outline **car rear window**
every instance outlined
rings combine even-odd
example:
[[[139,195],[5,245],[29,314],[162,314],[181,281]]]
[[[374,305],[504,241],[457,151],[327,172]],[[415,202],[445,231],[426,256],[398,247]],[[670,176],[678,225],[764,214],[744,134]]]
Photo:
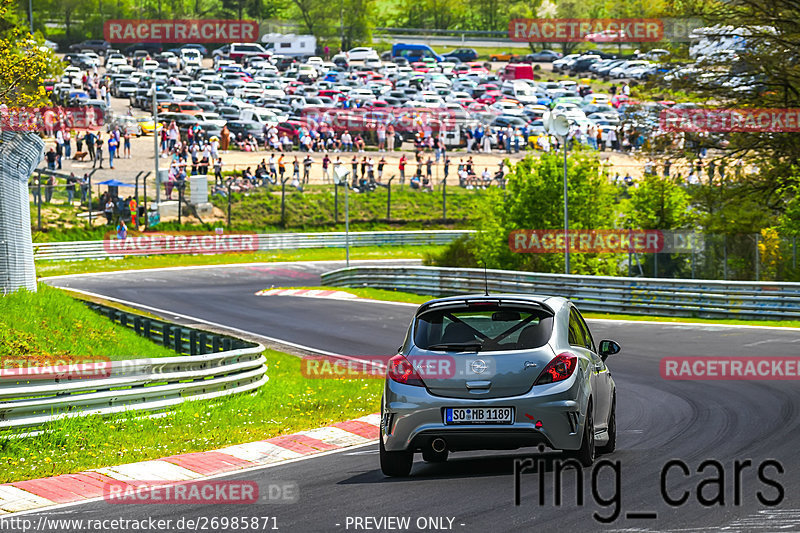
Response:
[[[417,347],[427,350],[446,351],[497,351],[531,349],[543,346],[549,341],[553,326],[552,314],[544,310],[532,307],[488,304],[463,307],[451,307],[426,311],[416,317],[414,331],[414,342]]]

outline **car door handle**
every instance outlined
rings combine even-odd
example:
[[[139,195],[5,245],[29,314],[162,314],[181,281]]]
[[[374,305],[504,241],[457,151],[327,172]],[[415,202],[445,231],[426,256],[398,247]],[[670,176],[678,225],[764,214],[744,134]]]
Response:
[[[488,389],[491,385],[491,381],[470,381],[466,383],[466,388],[470,390],[477,389]]]

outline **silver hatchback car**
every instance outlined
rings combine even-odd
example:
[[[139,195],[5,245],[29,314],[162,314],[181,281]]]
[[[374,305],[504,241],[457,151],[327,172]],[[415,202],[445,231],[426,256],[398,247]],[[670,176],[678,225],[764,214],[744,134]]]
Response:
[[[382,403],[380,462],[383,473],[389,476],[407,476],[411,471],[414,453],[421,452],[426,462],[444,462],[451,451],[480,450],[508,450],[543,444],[554,449],[564,451],[587,467],[593,463],[596,452],[611,453],[616,446],[615,385],[604,360],[621,349],[615,341],[603,340],[597,346],[579,311],[571,301],[558,297],[515,295],[470,295],[431,300],[418,308],[399,353],[389,360]]]

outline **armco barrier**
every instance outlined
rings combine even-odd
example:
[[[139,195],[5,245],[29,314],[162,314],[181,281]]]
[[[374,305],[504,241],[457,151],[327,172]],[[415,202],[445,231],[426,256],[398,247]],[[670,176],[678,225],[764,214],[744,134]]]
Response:
[[[390,246],[445,245],[465,234],[473,233],[468,230],[432,230],[430,231],[389,231],[367,232],[350,232],[349,237],[350,246]],[[126,254],[110,252],[103,241],[50,242],[33,243],[35,261],[54,260],[71,260],[117,258],[122,257]],[[319,233],[292,233],[258,234],[258,247],[260,251],[286,249],[335,247],[346,247],[345,232],[321,232]]]
[[[171,348],[181,355],[174,357],[113,361],[101,378],[57,377],[37,379],[4,376],[0,377],[0,430],[36,429],[59,418],[97,414],[105,415],[127,411],[161,411],[186,401],[207,400],[255,390],[268,381],[263,345],[125,312],[99,304],[89,303],[90,307],[155,342]],[[35,375],[35,369],[28,369],[28,374]]]
[[[796,320],[800,318],[800,283],[737,282],[706,280],[687,280],[593,276],[580,276],[497,270],[488,270],[489,293],[520,293],[562,296],[570,299],[586,311],[648,315],[689,316],[708,318]],[[336,270],[322,275],[323,285],[338,287],[368,287],[402,291],[437,296],[453,295],[484,292],[484,271],[480,269],[465,269],[426,267],[386,267],[360,266]]]

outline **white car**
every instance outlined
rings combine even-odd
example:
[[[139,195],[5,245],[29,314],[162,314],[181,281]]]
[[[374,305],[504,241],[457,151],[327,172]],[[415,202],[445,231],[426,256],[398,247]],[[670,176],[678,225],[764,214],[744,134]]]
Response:
[[[188,49],[182,49],[180,58],[183,64],[184,70],[190,71],[188,70],[198,69],[202,67],[202,56],[199,51],[192,49],[186,48]]]
[[[379,70],[382,66],[382,61],[377,57],[367,57],[364,61],[364,66],[368,68]]]
[[[210,83],[206,85],[205,94],[213,101],[221,101],[225,100],[228,96],[227,92],[222,85],[215,83]]]
[[[399,72],[398,67],[395,63],[385,62],[381,68],[382,73],[386,76],[396,75]]]
[[[188,88],[180,86],[171,86],[167,88],[167,92],[171,97],[175,101],[182,101],[186,100],[189,95],[189,91]]]
[[[201,122],[211,123],[220,128],[224,127],[226,125],[227,121],[221,117],[218,113],[209,112],[205,112],[194,115]]]
[[[380,60],[379,56],[376,51],[372,48],[368,47],[356,47],[347,52],[347,56],[350,61],[365,61],[368,59],[375,59]]]
[[[282,99],[287,95],[284,90],[278,83],[266,83],[262,85],[263,95],[266,97]]]
[[[489,106],[491,110],[496,110],[499,114],[510,115],[514,115],[518,116],[523,114],[523,109],[517,102],[506,100],[498,100]]]
[[[190,82],[187,88],[191,94],[205,94],[207,87],[206,83],[199,81]]]
[[[264,92],[262,87],[259,83],[253,82],[246,82],[242,86],[235,89],[234,92],[234,96],[245,99],[246,98],[259,98],[263,96]]]
[[[160,67],[159,66],[158,62],[154,60],[147,60],[143,61],[141,66],[141,70],[145,72],[151,72],[156,70]]]

